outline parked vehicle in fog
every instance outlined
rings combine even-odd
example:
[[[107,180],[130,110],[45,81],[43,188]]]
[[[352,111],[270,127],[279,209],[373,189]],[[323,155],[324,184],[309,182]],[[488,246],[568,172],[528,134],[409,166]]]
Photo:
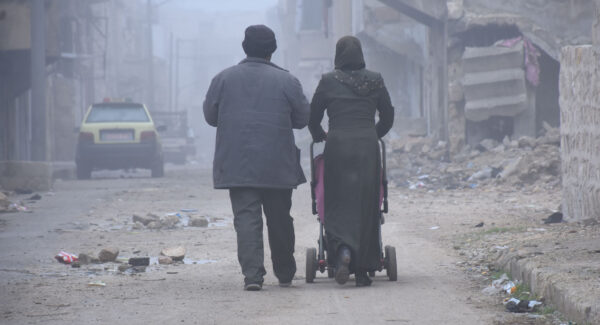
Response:
[[[146,106],[142,104],[123,100],[115,101],[106,98],[104,102],[91,105],[85,115],[80,127],[76,153],[77,179],[90,179],[92,170],[109,169],[147,168],[151,170],[152,177],[162,177],[164,173],[164,161],[161,142],[158,131],[163,131],[165,127],[156,127]]]

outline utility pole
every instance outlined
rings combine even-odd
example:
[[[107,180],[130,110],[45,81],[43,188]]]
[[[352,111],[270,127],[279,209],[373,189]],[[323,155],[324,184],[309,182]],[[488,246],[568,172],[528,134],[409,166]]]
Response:
[[[150,110],[155,110],[154,103],[154,73],[153,50],[153,7],[152,0],[147,0],[147,34],[147,74],[148,72],[147,81],[147,104]]]
[[[47,161],[47,122],[46,99],[46,37],[45,32],[46,28],[45,5],[45,0],[30,0],[31,52],[31,104],[32,112],[31,116],[32,120],[32,148],[31,156],[33,161]]]
[[[180,52],[180,45],[181,39],[177,39],[176,41],[175,52],[175,100],[174,98],[175,103],[174,107],[175,111],[178,111],[179,97],[179,74]]]
[[[169,43],[169,61],[168,82],[168,107],[169,111],[173,111],[173,45],[174,47],[173,40],[173,32],[170,32]]]

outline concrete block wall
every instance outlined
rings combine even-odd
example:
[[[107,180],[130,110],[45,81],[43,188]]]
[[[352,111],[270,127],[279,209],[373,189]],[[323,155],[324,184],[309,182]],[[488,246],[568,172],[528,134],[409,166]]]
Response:
[[[571,221],[585,220],[590,218],[600,219],[600,71],[600,48],[591,46],[567,46],[561,50],[560,90],[561,122],[561,147],[563,196],[562,203],[564,218]]]
[[[43,191],[49,191],[52,187],[52,181],[53,169],[52,164],[44,162],[22,161],[0,161],[0,188],[7,190],[20,190]]]

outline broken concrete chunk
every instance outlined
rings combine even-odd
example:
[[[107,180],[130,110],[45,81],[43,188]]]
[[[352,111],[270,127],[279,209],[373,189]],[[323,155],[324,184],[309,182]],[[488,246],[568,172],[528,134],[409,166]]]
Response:
[[[500,178],[507,178],[518,172],[520,167],[522,167],[521,165],[522,157],[517,157],[509,162],[504,169],[499,175]]]
[[[159,220],[159,217],[155,215],[151,214],[149,214],[145,217],[135,214],[132,216],[133,222],[139,222],[145,226],[147,226],[149,223],[154,222]]]
[[[104,248],[98,255],[98,259],[102,262],[111,262],[115,260],[119,253],[119,249],[114,247],[110,247],[108,248]]]
[[[189,226],[196,227],[207,227],[209,223],[206,217],[192,217],[189,222]]]
[[[148,257],[131,257],[133,258],[129,258],[128,263],[129,265],[136,266],[148,266],[150,263],[150,258]]]
[[[173,262],[172,258],[167,256],[160,256],[158,259],[158,263],[161,264],[165,265],[172,264]]]
[[[527,147],[531,148],[535,148],[536,143],[536,139],[533,138],[528,136],[524,136],[520,138],[519,137],[518,144],[520,148],[527,148]]]
[[[150,222],[147,226],[147,228],[152,229],[160,229],[161,227],[161,226],[160,222],[152,221],[154,222]]]
[[[133,230],[139,230],[144,228],[144,225],[140,222],[135,222],[133,226],[132,227]]]
[[[496,147],[497,145],[498,147],[498,142],[492,139],[483,139],[479,144],[478,149],[481,151],[490,151]],[[483,150],[480,149],[485,149]]]
[[[175,215],[169,215],[160,220],[160,227],[165,228],[174,228],[177,223],[179,223],[179,217],[178,217]]]
[[[100,263],[100,261],[98,258],[94,257],[92,253],[80,253],[78,256],[79,261],[81,265],[90,264],[95,263],[93,264]]]
[[[181,246],[175,246],[177,247],[172,247],[163,249],[160,253],[160,255],[169,257],[174,261],[178,261],[183,260],[184,257],[186,252],[185,248]]]
[[[474,181],[487,179],[492,177],[492,173],[493,171],[491,167],[487,166],[484,167],[484,168],[473,174],[468,178],[469,183],[470,182]]]

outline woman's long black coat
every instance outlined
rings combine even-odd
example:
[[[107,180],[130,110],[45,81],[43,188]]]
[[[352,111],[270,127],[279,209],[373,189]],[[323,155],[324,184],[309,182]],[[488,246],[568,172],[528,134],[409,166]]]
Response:
[[[352,255],[351,271],[359,270],[370,271],[378,268],[380,255],[378,231],[381,162],[378,139],[384,136],[390,129],[393,122],[394,110],[380,74],[364,69],[364,63],[353,66],[358,69],[338,69],[323,76],[317,88],[312,101],[309,128],[315,141],[326,140],[324,155],[325,171],[324,176],[325,198],[325,225],[328,251],[330,259],[336,256],[340,245],[346,245],[351,249]],[[329,130],[326,134],[321,125],[325,110],[329,118]],[[379,111],[379,123],[375,123],[375,112]],[[358,60],[362,60],[362,52]],[[338,62],[336,54],[336,67]]]

